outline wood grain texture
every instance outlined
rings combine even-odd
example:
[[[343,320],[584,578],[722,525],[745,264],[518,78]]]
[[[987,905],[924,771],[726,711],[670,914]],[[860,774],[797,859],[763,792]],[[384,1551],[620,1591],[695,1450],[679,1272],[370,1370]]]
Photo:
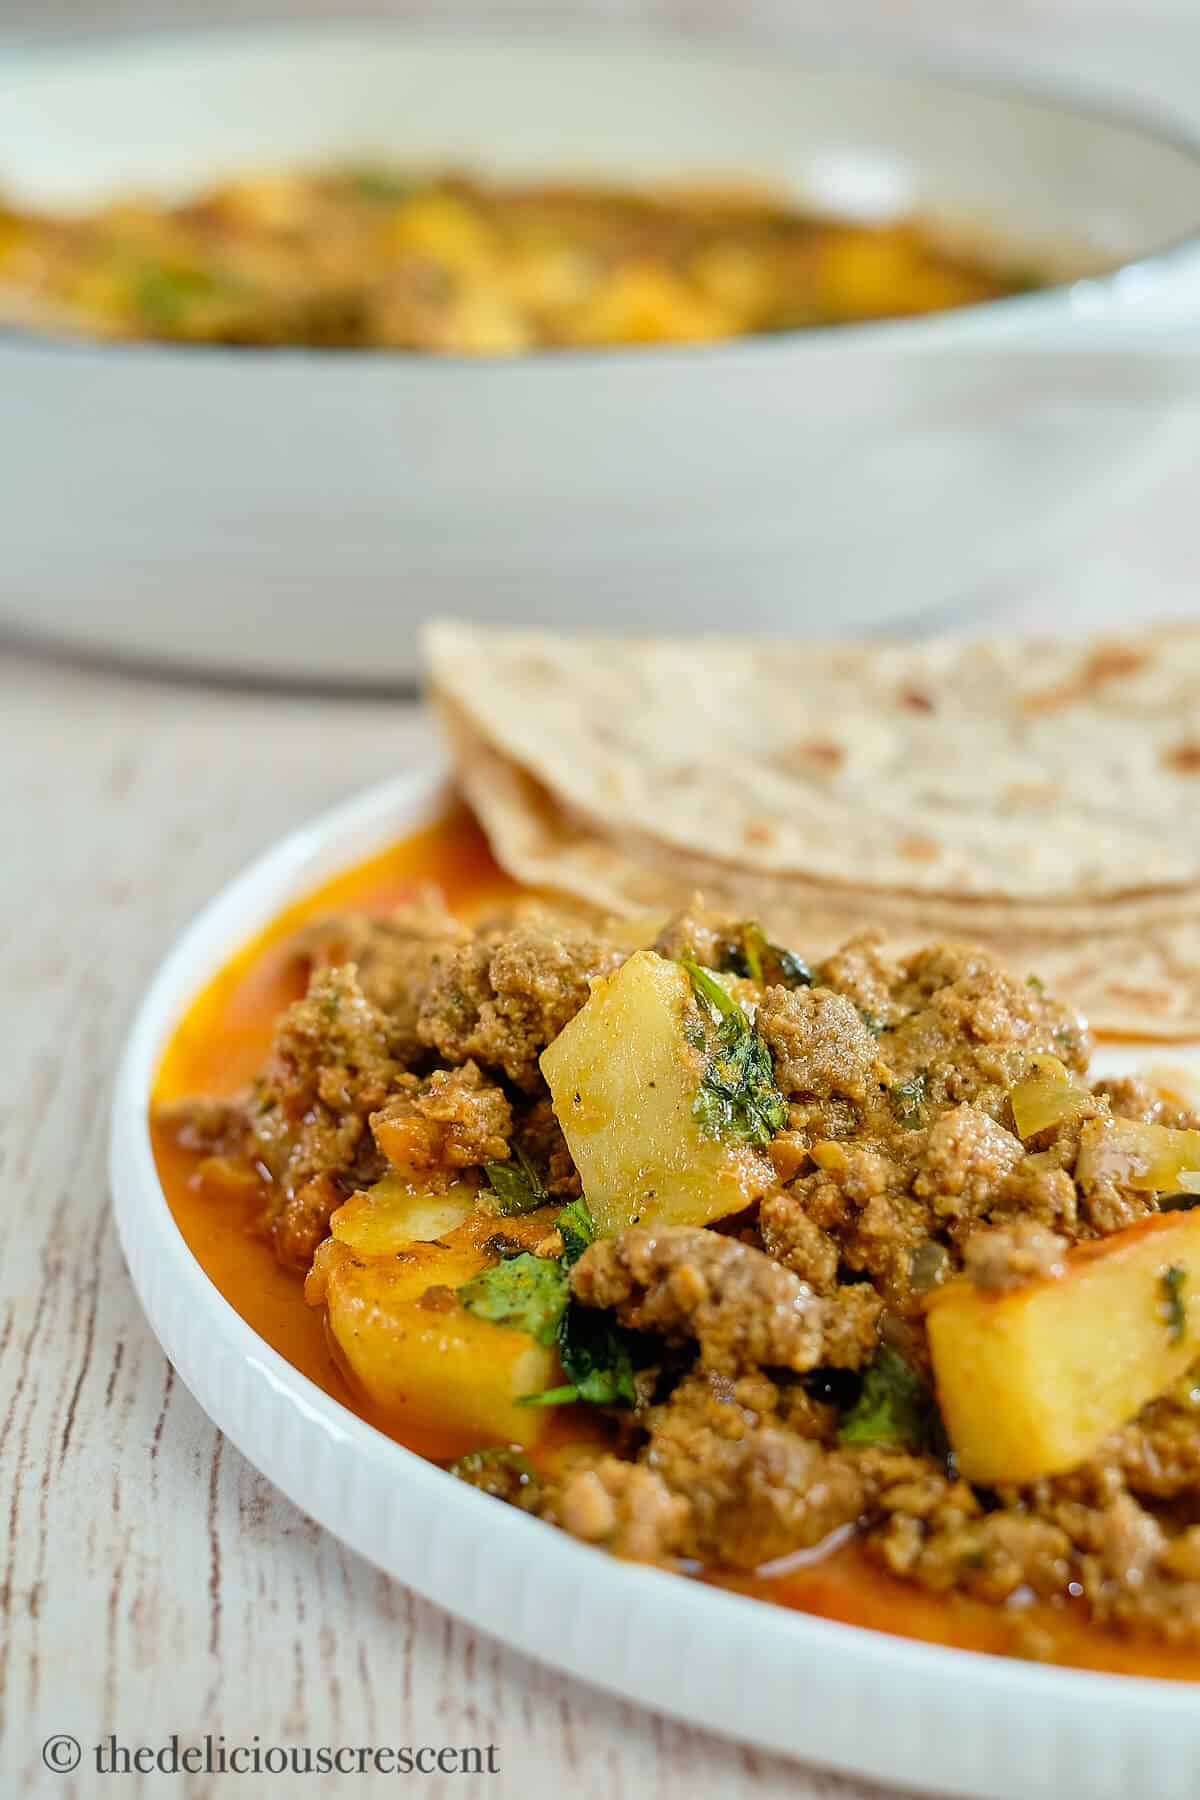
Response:
[[[140,992],[166,947],[199,906],[266,842],[411,755],[421,727],[412,706],[231,692],[53,663],[19,653],[0,658],[0,784],[6,843],[0,866],[0,1185],[8,1228],[0,1281],[0,1796],[182,1795],[355,1795],[399,1787],[432,1799],[475,1793],[535,1800],[687,1800],[713,1795],[863,1798],[865,1789],[665,1721],[587,1689],[475,1635],[374,1570],[284,1501],[209,1424],[166,1363],[139,1311],[115,1241],[106,1186],[107,1108],[115,1057]],[[160,1744],[174,1731],[195,1742],[208,1730],[234,1744],[497,1743],[498,1777],[253,1777],[53,1775],[41,1766],[42,1741],[67,1731],[89,1746],[113,1731],[126,1743]]]

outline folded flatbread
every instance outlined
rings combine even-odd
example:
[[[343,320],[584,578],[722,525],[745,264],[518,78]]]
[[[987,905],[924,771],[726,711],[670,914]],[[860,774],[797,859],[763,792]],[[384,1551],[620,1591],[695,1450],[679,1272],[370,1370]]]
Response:
[[[438,623],[426,635],[431,686],[454,743],[461,782],[502,866],[520,880],[620,914],[664,913],[701,891],[708,903],[750,916],[809,956],[824,955],[856,930],[878,926],[898,951],[937,936],[977,941],[1072,999],[1097,1030],[1123,1036],[1200,1037],[1200,708],[1177,677],[1185,667],[1200,681],[1200,632],[1070,645],[991,646],[951,639],[919,645],[781,646],[770,653],[723,645],[572,639]],[[914,741],[912,725],[894,715],[881,724],[891,742],[870,801],[871,833],[855,815],[854,795],[869,788],[862,740],[878,745],[881,707],[902,687],[923,727],[906,787],[901,744]],[[784,733],[778,721],[756,722],[780,703],[782,666],[791,670],[789,717],[793,745],[810,745],[782,790],[763,774]],[[979,741],[972,742],[962,697],[986,690],[985,670],[996,686]],[[722,760],[731,731],[738,738],[736,786]],[[698,734],[689,697],[700,691],[710,733]],[[830,774],[820,774],[815,723],[819,718]],[[706,775],[714,781],[709,812],[700,805]],[[926,881],[930,865],[944,870],[942,886]],[[1053,784],[1056,800],[1031,798]],[[837,775],[856,756],[858,773]]]

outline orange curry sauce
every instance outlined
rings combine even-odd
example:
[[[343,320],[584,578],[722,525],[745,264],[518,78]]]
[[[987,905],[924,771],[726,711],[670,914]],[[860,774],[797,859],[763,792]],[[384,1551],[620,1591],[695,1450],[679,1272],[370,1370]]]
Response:
[[[250,1082],[265,1058],[278,1014],[303,991],[304,973],[288,946],[297,927],[314,916],[350,908],[383,915],[413,896],[424,883],[437,882],[451,908],[468,918],[517,890],[496,866],[474,820],[463,809],[332,881],[292,906],[229,963],[195,1000],[168,1045],[156,1082],[155,1103],[188,1096],[233,1094]],[[710,1574],[713,1582],[806,1612],[905,1636],[1001,1654],[1036,1655],[1082,1667],[1200,1681],[1200,1654],[1097,1632],[1069,1602],[1062,1610],[1041,1606],[995,1608],[957,1596],[943,1598],[890,1578],[844,1541],[824,1554],[796,1558],[793,1567],[749,1577]],[[155,1129],[154,1145],[159,1173],[173,1215],[190,1248],[213,1283],[256,1332],[323,1390],[417,1452],[445,1460],[475,1446],[464,1442],[417,1442],[365,1408],[339,1371],[326,1338],[322,1313],[305,1305],[300,1277],[279,1267],[268,1244],[254,1229],[262,1193],[205,1182],[199,1171],[202,1156],[182,1150]],[[584,1408],[564,1408],[556,1432],[592,1439],[597,1431]]]

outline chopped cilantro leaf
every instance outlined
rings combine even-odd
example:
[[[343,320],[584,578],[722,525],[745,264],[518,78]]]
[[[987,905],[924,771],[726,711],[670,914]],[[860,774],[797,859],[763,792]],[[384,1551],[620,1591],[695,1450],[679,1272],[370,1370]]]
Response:
[[[733,972],[759,984],[763,983],[763,967],[762,946],[765,940],[760,928],[755,925],[743,926],[741,945],[731,946],[727,964]]]
[[[520,1398],[517,1404],[545,1406],[583,1401],[600,1406],[632,1406],[637,1398],[633,1371],[654,1361],[662,1353],[657,1341],[613,1323],[604,1313],[582,1307],[570,1299],[569,1270],[595,1238],[595,1227],[585,1198],[581,1197],[559,1212],[557,1227],[564,1246],[561,1257],[554,1259],[521,1252],[488,1268],[456,1291],[461,1304],[478,1316],[528,1333],[543,1345],[556,1344],[568,1383]],[[516,1172],[499,1165],[508,1175]]]
[[[595,1238],[594,1225],[585,1199],[581,1198],[562,1210],[556,1223],[564,1244],[561,1259],[540,1257],[524,1250],[487,1268],[457,1290],[459,1301],[477,1316],[527,1332],[544,1345],[554,1342],[569,1301],[569,1268]]]
[[[563,1243],[562,1265],[567,1268],[575,1263],[595,1238],[595,1228],[586,1199],[582,1196],[565,1208],[558,1216],[557,1227]]]
[[[204,269],[144,260],[135,265],[132,276],[132,297],[139,314],[151,327],[168,330],[176,326],[196,304],[236,294],[240,285],[229,276]]]
[[[394,170],[372,165],[366,165],[347,170],[347,179],[352,193],[358,198],[378,204],[394,204],[407,198],[415,191],[415,184],[413,179]]]
[[[558,1329],[558,1349],[569,1384],[522,1397],[518,1404],[547,1406],[582,1401],[599,1406],[632,1406],[636,1399],[634,1370],[655,1360],[660,1350],[655,1340],[610,1322],[605,1315],[572,1302],[564,1314]]]
[[[748,1023],[742,1008],[710,970],[706,969],[686,955],[681,960],[697,996],[704,1000],[720,1019],[739,1022],[748,1029]]]
[[[729,1142],[744,1142],[764,1146],[786,1122],[786,1105],[776,1084],[769,1048],[750,1023],[741,1006],[709,971],[686,957],[681,960],[699,999],[707,1005],[716,1019],[715,1042],[709,1048],[709,1059],[692,1106],[693,1115],[708,1135]]]
[[[810,966],[797,953],[781,948],[771,946],[774,958],[774,968],[777,979],[774,984],[792,988],[814,986],[815,976]],[[768,974],[769,981],[772,976]]]
[[[484,1165],[484,1171],[498,1203],[497,1210],[502,1216],[514,1216],[534,1210],[547,1201],[547,1195],[540,1178],[529,1159],[520,1147],[516,1145],[515,1152],[518,1166],[504,1162],[489,1162]]]
[[[922,1122],[922,1110],[925,1104],[927,1079],[926,1072],[922,1070],[910,1079],[895,1085],[891,1088],[889,1098],[898,1123],[906,1130],[918,1128]]]
[[[1169,1340],[1173,1345],[1183,1341],[1187,1325],[1187,1311],[1183,1296],[1183,1290],[1186,1279],[1186,1271],[1182,1266],[1172,1265],[1166,1269],[1160,1278],[1160,1284],[1163,1296],[1162,1309],[1164,1320],[1167,1326]]]
[[[527,1332],[543,1345],[552,1344],[569,1299],[567,1272],[560,1262],[522,1252],[484,1270],[457,1290],[457,1296],[464,1307],[481,1318]]]
[[[934,1448],[939,1441],[940,1423],[931,1391],[919,1374],[899,1355],[884,1346],[866,1371],[857,1401],[843,1419],[839,1433],[841,1442],[863,1444],[899,1444],[918,1450]]]
[[[813,971],[805,961],[793,952],[774,944],[768,940],[760,925],[751,921],[741,926],[741,940],[729,946],[726,964],[733,973],[746,977],[760,985],[781,985],[788,988],[807,987],[814,984]]]
[[[634,1368],[653,1360],[657,1347],[652,1340],[611,1322],[606,1314],[572,1303],[561,1321],[558,1337],[560,1356],[565,1372],[578,1388],[581,1397],[595,1404],[633,1404],[636,1398],[633,1377]]]
[[[542,1390],[538,1392],[518,1396],[514,1404],[520,1406],[533,1406],[544,1407],[571,1404],[579,1401],[584,1398],[579,1387],[574,1384],[564,1384],[557,1387]]]

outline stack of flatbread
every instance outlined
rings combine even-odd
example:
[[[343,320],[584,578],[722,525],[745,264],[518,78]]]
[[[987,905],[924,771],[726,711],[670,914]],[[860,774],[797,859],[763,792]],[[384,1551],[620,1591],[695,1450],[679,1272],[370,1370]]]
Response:
[[[814,959],[866,926],[881,926],[897,952],[938,937],[980,942],[1075,1003],[1100,1032],[1168,1038],[1200,1037],[1200,632],[1173,630],[1122,640],[1070,641],[935,639],[912,643],[827,643],[587,638],[436,622],[425,635],[431,689],[452,737],[462,786],[502,866],[517,879],[622,915],[669,911],[699,890],[712,905],[757,918],[772,935]]]

